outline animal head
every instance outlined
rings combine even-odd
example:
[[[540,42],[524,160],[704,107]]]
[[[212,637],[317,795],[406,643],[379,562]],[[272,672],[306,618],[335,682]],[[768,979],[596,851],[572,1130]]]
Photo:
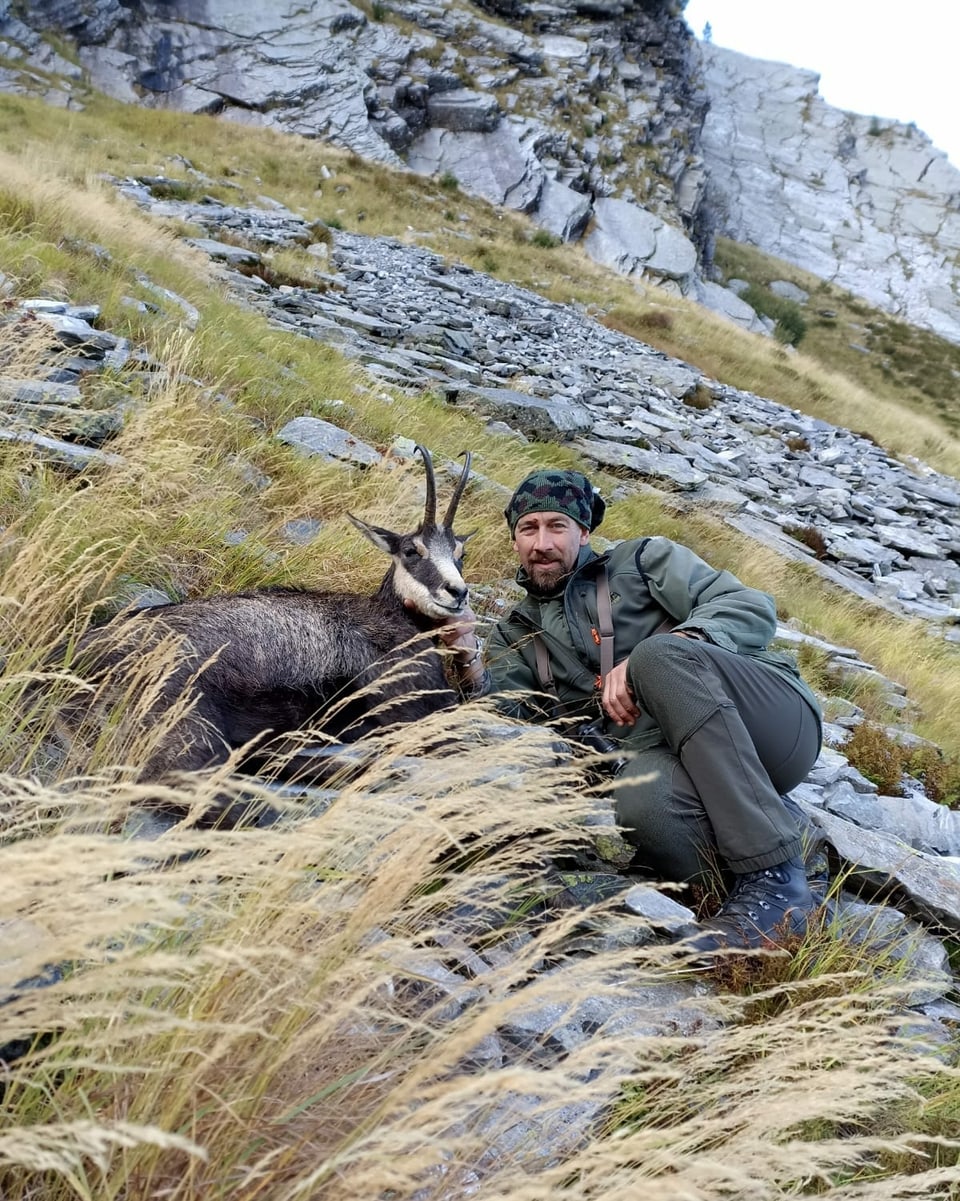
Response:
[[[424,515],[416,530],[408,534],[400,534],[368,524],[348,512],[349,519],[373,544],[390,556],[393,561],[387,577],[395,594],[407,608],[432,622],[440,623],[463,611],[467,604],[468,590],[462,574],[464,546],[470,535],[458,536],[453,529],[455,514],[467,483],[471,464],[471,454],[466,451],[464,466],[442,522],[438,524],[436,518],[436,484],[431,456],[425,447],[417,446],[426,468],[426,495]]]

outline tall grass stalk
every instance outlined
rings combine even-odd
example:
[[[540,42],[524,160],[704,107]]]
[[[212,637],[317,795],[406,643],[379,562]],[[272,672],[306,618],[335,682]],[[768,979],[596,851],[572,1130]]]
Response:
[[[902,990],[881,981],[850,991],[822,979],[772,986],[764,996],[780,1004],[758,1025],[748,1012],[758,999],[685,993],[683,967],[658,945],[580,956],[564,950],[586,915],[576,910],[524,918],[524,893],[545,896],[544,859],[582,838],[577,774],[555,765],[541,731],[491,743],[466,716],[456,756],[411,777],[404,763],[450,723],[396,734],[371,779],[348,784],[327,812],[295,825],[235,833],[177,826],[152,844],[109,835],[102,816],[147,799],[143,789],[78,781],[70,794],[57,793],[64,820],[39,838],[27,834],[31,809],[50,810],[52,798],[6,776],[2,791],[23,814],[19,839],[0,845],[0,897],[11,953],[0,967],[0,986],[18,1000],[0,1007],[0,1044],[35,1039],[33,1049],[9,1065],[3,1082],[0,1187],[9,1200],[165,1196],[178,1199],[410,1197],[613,1198],[823,1195],[831,1198],[943,1196],[960,1178],[951,1139],[926,1140],[918,1112],[924,1089],[957,1095],[957,1077],[915,1037],[900,1034]],[[650,996],[649,1025],[614,1023],[565,1055],[545,1051],[590,995],[633,1004],[639,991]],[[522,1028],[533,1011],[554,1015],[543,1044],[504,1068],[493,1051],[498,1031]],[[195,778],[176,799],[192,805],[212,783]],[[27,991],[20,982],[57,969],[60,979]],[[665,1005],[675,1012],[675,1033],[660,1030]],[[898,1176],[883,1168],[898,1157],[911,1168]]]

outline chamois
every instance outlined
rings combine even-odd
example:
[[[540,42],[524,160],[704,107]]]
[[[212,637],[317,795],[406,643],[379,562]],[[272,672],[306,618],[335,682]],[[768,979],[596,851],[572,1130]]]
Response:
[[[457,702],[431,632],[465,609],[469,591],[461,573],[464,542],[453,530],[453,521],[470,473],[469,452],[442,523],[436,521],[436,484],[430,452],[418,446],[427,473],[424,515],[414,532],[400,535],[348,515],[354,526],[393,560],[374,595],[277,587],[189,600],[122,616],[86,632],[78,641],[68,666],[111,701],[148,653],[173,639],[177,663],[147,707],[148,721],[191,701],[192,707],[165,732],[138,776],[141,781],[161,781],[175,773],[219,765],[239,748],[251,748],[243,766],[260,764],[296,743],[283,736],[309,729],[337,742],[353,742],[388,724],[414,721]],[[89,718],[82,696],[65,707],[60,724],[78,732]],[[298,779],[308,778],[310,760],[301,756],[295,767]],[[323,776],[322,760],[313,760],[317,779]]]

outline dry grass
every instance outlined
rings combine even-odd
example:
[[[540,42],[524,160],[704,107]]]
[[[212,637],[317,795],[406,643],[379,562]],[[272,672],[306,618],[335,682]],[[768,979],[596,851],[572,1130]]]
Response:
[[[888,980],[851,988],[855,974],[769,986],[763,996],[680,999],[678,967],[661,946],[568,959],[562,949],[581,913],[524,919],[525,902],[545,888],[538,867],[546,853],[576,839],[577,795],[564,768],[550,768],[541,736],[530,730],[510,748],[465,742],[456,756],[405,780],[387,770],[440,727],[389,742],[373,777],[348,785],[328,812],[290,828],[230,833],[177,829],[148,844],[99,833],[142,793],[83,782],[55,796],[7,776],[2,782],[7,807],[21,818],[1,848],[0,901],[8,922],[3,987],[62,965],[62,978],[0,1009],[0,1043],[44,1035],[5,1075],[0,1180],[5,1199],[71,1197],[269,1198],[440,1197],[636,1197],[691,1197],[819,1195],[847,1199],[849,1181],[867,1178],[895,1155],[912,1161],[911,1169],[866,1196],[945,1195],[957,1152],[925,1143],[915,1109],[924,1090],[958,1091],[952,1072],[914,1041],[898,1037],[900,990]],[[566,1057],[532,1056],[504,1070],[489,1055],[491,1037],[537,1008],[553,1013],[558,1031],[586,996],[622,997],[625,1004],[650,989],[652,1023],[665,1002],[686,1014],[687,1034],[604,1029]],[[469,968],[485,940],[449,941],[460,912],[501,939],[500,966],[476,978]],[[493,752],[502,773],[525,766],[523,789],[489,778]],[[762,998],[772,1009],[759,1026],[748,1018]],[[208,783],[194,779],[187,798],[197,802]],[[435,986],[436,961],[456,973]]]

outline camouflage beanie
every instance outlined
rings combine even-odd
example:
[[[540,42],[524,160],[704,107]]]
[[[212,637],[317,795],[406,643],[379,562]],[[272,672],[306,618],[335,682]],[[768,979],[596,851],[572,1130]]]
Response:
[[[504,512],[512,537],[520,517],[532,512],[558,512],[566,515],[591,532],[602,522],[606,503],[584,475],[575,471],[555,469],[543,469],[533,473],[519,484]]]

